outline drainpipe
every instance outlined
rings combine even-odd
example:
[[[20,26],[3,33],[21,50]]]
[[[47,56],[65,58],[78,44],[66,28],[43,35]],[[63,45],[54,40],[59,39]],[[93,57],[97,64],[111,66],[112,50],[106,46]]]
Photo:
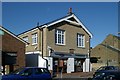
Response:
[[[43,36],[44,38],[43,32],[43,28],[39,28],[39,25],[38,28],[41,32],[42,30],[42,38],[41,36],[42,40],[42,44],[41,42],[42,46],[41,45],[42,49],[42,57],[45,61],[46,59],[46,67],[48,70],[48,60],[43,57]]]

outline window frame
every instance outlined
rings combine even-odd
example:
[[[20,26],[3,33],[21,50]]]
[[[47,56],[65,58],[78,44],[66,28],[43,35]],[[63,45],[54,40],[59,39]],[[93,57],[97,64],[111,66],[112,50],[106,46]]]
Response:
[[[60,45],[65,45],[65,30],[57,29],[55,31],[55,44]]]
[[[38,42],[38,34],[37,33],[33,33],[32,36],[32,45],[36,45]]]
[[[83,34],[77,33],[77,47],[85,48],[85,35]]]
[[[24,38],[23,36],[23,40],[28,43],[29,43],[29,39],[28,36],[25,36]]]
[[[29,43],[29,38],[30,37],[26,36],[22,38],[25,42]],[[29,44],[26,44],[26,48],[28,45]]]
[[[31,68],[27,68],[29,69],[25,69],[21,74],[20,72],[20,75],[25,76],[29,76],[33,74],[33,69]]]

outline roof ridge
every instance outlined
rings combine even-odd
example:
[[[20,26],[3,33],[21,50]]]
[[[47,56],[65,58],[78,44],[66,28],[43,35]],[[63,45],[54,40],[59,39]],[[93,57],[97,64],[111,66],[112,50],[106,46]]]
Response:
[[[14,37],[24,43],[28,43],[26,42],[22,39],[7,29],[5,27],[1,26],[0,25],[0,29],[4,31],[8,34]]]
[[[119,48],[115,48],[115,47],[110,45],[100,44],[101,45],[105,47],[114,49],[118,51],[120,51],[120,49]]]
[[[50,21],[50,22],[41,25],[29,30],[19,34],[18,36],[22,34],[37,28],[40,28],[41,27],[41,28],[44,28],[44,27],[50,27],[50,26],[54,25],[60,22],[65,21],[69,22],[69,20],[68,19],[70,19],[72,16],[77,21],[77,24],[76,23],[74,23],[71,20],[70,23],[72,23],[72,24],[81,25],[83,29],[88,33],[88,35],[90,36],[90,38],[92,38],[92,35],[91,33],[81,21],[74,13],[71,13],[72,14],[67,15],[57,19],[55,19],[56,20]],[[68,21],[67,20],[68,20]]]

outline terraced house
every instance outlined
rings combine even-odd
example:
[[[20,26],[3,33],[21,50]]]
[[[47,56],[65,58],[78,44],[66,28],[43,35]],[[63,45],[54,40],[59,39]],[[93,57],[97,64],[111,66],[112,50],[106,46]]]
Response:
[[[26,62],[28,66],[48,66],[49,70],[58,71],[62,70],[64,72],[71,73],[69,72],[85,71],[89,71],[89,65],[85,66],[85,64],[89,64],[90,63],[88,57],[90,46],[90,40],[92,37],[92,35],[88,29],[83,24],[78,18],[77,16],[70,11],[68,15],[58,19],[45,24],[41,25],[29,30],[22,33],[18,35],[18,36],[30,44],[28,45],[26,45]]]

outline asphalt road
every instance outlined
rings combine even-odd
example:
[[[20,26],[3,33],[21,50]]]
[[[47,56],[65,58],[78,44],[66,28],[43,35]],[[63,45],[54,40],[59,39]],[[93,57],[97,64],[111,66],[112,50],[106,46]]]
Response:
[[[91,80],[93,79],[87,78],[53,78],[53,80]]]
[[[79,72],[75,73],[70,73],[60,74],[56,77],[53,78],[53,80],[92,80],[91,77],[92,79],[93,72]]]

